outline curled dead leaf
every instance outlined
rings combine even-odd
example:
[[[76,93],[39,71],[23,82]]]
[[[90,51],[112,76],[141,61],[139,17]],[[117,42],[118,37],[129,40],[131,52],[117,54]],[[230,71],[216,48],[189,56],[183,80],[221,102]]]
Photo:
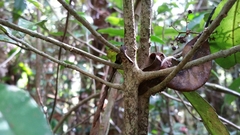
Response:
[[[180,71],[167,85],[167,87],[180,91],[191,91],[195,90],[199,88],[207,82],[205,81],[207,81],[211,71],[212,63],[213,62],[209,61],[199,65],[186,69]],[[174,57],[167,57],[162,53],[152,53],[148,58],[145,67],[142,71],[155,71],[167,68],[174,66],[178,64],[178,60],[177,62]],[[160,83],[166,76],[162,76],[154,79],[142,82],[139,86],[139,95],[141,95],[145,93],[148,89]],[[210,54],[209,44],[206,40],[199,48],[196,53],[195,53],[191,59],[192,60],[197,59]],[[185,45],[182,54],[183,57],[191,50],[194,44],[200,36],[197,36]]]

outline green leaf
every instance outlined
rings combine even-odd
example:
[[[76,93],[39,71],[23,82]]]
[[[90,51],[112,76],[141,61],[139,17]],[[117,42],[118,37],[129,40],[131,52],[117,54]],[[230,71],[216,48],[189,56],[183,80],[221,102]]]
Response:
[[[4,7],[4,2],[6,1],[1,1],[0,4],[0,8]]]
[[[173,38],[178,35],[178,33],[175,29],[166,27],[163,28],[162,26],[154,26],[154,35],[160,37],[162,37],[162,34],[164,34],[165,39],[161,39],[163,40],[171,38]]]
[[[39,2],[36,0],[27,0],[28,2],[33,4],[36,8],[42,11],[43,7],[43,5]]]
[[[240,93],[240,78],[238,78],[234,80],[229,87],[231,89],[235,91]],[[224,101],[228,104],[232,104],[230,103],[233,102],[236,98],[237,100],[237,97],[229,94],[228,93],[225,97]]]
[[[152,42],[156,42],[162,44],[164,44],[164,41],[157,36],[151,35],[151,37],[150,38]]]
[[[221,24],[216,28],[215,32],[211,35],[210,40],[210,48],[212,53],[218,52],[219,51],[228,49],[232,47],[240,44],[240,19],[240,0],[237,0],[236,2],[228,13],[226,17],[222,20]],[[224,68],[229,68],[240,62],[240,54],[239,52],[224,58],[220,58],[215,60],[217,64]],[[216,9],[214,14],[213,17],[214,18],[218,15],[224,5],[227,1],[228,0],[223,0],[218,6]]]
[[[111,60],[113,62],[117,61],[116,60],[116,57],[117,53],[110,49],[107,49],[106,53],[107,51],[107,58]]]
[[[106,18],[106,21],[110,23],[111,25],[116,26],[124,26],[124,22],[122,18],[114,17],[115,16],[110,16]]]
[[[113,44],[118,47],[119,47],[125,43],[113,40],[109,40],[109,42]]]
[[[48,31],[47,26],[46,28],[45,24],[47,21],[48,20],[43,20],[34,24],[38,25],[36,26],[39,26],[45,30]]]
[[[12,12],[13,16],[13,20],[15,21],[19,19],[23,12],[26,8],[27,4],[26,5],[26,0],[15,0],[14,3],[13,11]]]
[[[193,30],[194,28],[198,28],[195,30],[194,31],[198,30],[196,31],[202,31],[203,28],[204,30],[204,24],[200,22],[204,19],[204,15],[205,15],[203,12],[202,14],[194,15],[192,19],[191,20],[188,25],[188,29]],[[189,14],[192,15],[194,14]]]
[[[161,14],[172,10],[172,8],[174,8],[178,7],[176,3],[163,3],[162,5],[158,7],[158,11],[157,9],[158,14]]]
[[[4,85],[5,84],[0,84],[0,134],[3,135],[53,135],[53,134],[47,121],[43,113],[40,109],[37,104],[26,91],[20,89],[14,86]]]
[[[196,110],[201,117],[205,126],[209,133],[209,134],[216,135],[229,135],[229,133],[224,124],[219,119],[217,114],[210,104],[206,101],[196,92],[183,92],[183,94]]]
[[[111,36],[119,36],[123,38],[124,36],[124,30],[123,29],[115,28],[103,28],[105,29],[101,29],[97,31],[100,32],[102,34],[109,34]]]
[[[42,20],[38,22],[35,23],[24,19],[19,19],[18,25],[25,28],[32,30],[36,30],[37,28],[37,26],[39,26],[43,29],[47,31],[48,31],[48,30],[45,25],[45,22],[46,24],[47,20]]]
[[[168,11],[172,11],[171,10],[168,6],[167,3],[164,3],[160,6],[159,6],[157,11],[159,15],[160,14]]]
[[[50,32],[50,35],[55,36],[62,36],[64,33],[61,31],[57,32]]]
[[[22,68],[22,71],[28,73],[26,74],[30,76],[33,75],[32,71],[29,67],[29,66],[21,62],[18,64],[18,65],[21,70]]]

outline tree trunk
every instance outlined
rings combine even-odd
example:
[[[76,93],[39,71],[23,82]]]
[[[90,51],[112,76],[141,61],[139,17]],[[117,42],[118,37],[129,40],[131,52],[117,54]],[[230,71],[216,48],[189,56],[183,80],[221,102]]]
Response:
[[[138,133],[138,135],[147,135],[148,133],[148,124],[149,108],[149,97],[139,96],[138,99],[138,130],[139,128]]]
[[[149,97],[143,96],[138,97],[138,88],[141,81],[141,77],[142,73],[140,70],[136,61],[136,53],[137,47],[136,42],[135,25],[133,9],[133,0],[125,0],[123,1],[125,34],[124,41],[124,49],[126,48],[126,50],[121,50],[121,55],[123,60],[122,64],[124,69],[124,85],[123,83],[124,91],[124,122],[125,126],[124,135],[146,135],[148,132],[148,125],[149,103]],[[151,0],[142,0],[141,4],[143,8],[141,14],[141,21],[140,40],[140,48],[138,54],[138,63],[144,63],[149,54],[150,41],[151,17]],[[140,67],[143,65],[139,65]]]

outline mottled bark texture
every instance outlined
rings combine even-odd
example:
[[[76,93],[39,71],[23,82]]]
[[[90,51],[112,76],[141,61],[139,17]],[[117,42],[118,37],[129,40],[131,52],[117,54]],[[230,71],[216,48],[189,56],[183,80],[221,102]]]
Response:
[[[143,66],[144,62],[149,55],[150,42],[151,24],[151,11],[152,1],[150,0],[141,0],[141,13],[140,18],[141,16],[140,25],[140,31],[139,36],[140,34],[140,40],[138,49],[137,53],[138,57],[137,63],[138,61],[138,66],[141,68]]]
[[[124,133],[126,135],[137,135],[138,133],[138,112],[137,108],[138,104],[138,87],[139,83],[138,79],[134,79],[139,76],[139,70],[136,64],[136,51],[137,47],[136,44],[136,40],[135,25],[133,7],[133,0],[125,0],[123,1],[124,23],[124,34],[125,32],[124,38],[124,42],[125,48],[127,52],[126,53],[122,51],[121,54],[122,59],[122,63],[124,70],[124,81],[123,85],[124,89],[124,122],[125,126]]]
[[[140,40],[137,53],[138,59],[137,58],[138,66],[143,69],[144,63],[149,56],[150,41],[151,27],[151,23],[152,5],[152,1],[150,0],[141,0],[141,4],[140,25],[140,31],[139,36],[140,34]],[[147,135],[148,133],[148,126],[149,108],[149,96],[138,96],[138,135]]]

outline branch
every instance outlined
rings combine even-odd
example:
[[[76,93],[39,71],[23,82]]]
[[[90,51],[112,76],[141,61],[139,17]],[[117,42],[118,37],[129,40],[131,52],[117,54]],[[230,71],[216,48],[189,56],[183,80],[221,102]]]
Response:
[[[51,122],[53,115],[54,114],[57,101],[58,89],[59,82],[59,78],[60,72],[59,74],[60,68],[60,64],[57,64],[56,78],[55,81],[56,81],[55,86],[55,96],[53,104],[52,111],[49,117],[49,122]],[[64,33],[62,37],[61,38],[61,42],[64,42],[64,38],[65,39],[68,27],[69,19],[70,15],[68,11],[67,14],[64,30]],[[58,59],[60,62],[61,58],[62,52],[62,47],[60,47],[58,53]],[[70,0],[69,3],[70,6],[72,2],[72,0]],[[39,30],[39,27],[38,28]]]
[[[240,98],[240,93],[237,92],[233,90],[222,86],[217,84],[207,82],[206,81],[205,86],[212,88],[212,90],[219,92],[221,92],[225,93],[230,94],[239,98]]]
[[[194,66],[195,62],[198,61],[200,64],[201,62],[197,60],[203,60],[202,58],[206,58],[207,56],[200,58],[191,62],[192,65],[189,65],[185,66],[185,64],[189,61],[192,56],[197,50],[201,45],[203,43],[207,40],[210,35],[214,30],[220,23],[222,19],[226,16],[226,14],[231,8],[235,2],[234,0],[229,0],[224,6],[220,13],[212,23],[210,27],[205,29],[204,31],[197,41],[194,45],[192,49],[184,58],[179,64],[177,67],[174,67],[154,72],[148,72],[150,73],[145,72],[143,76],[144,77],[143,80],[152,79],[161,76],[168,75],[161,83],[155,86],[149,90],[146,94],[146,96],[149,96],[158,92],[165,87],[166,87],[167,83],[172,80],[179,71],[182,70],[183,66],[185,68],[192,66]],[[219,53],[222,53],[222,54],[221,58],[224,55],[228,55],[233,54],[232,52],[238,52],[235,50],[230,50],[229,48],[229,51],[227,50],[223,52],[224,51],[220,51],[217,55],[218,56],[214,55],[216,56],[211,55],[211,57],[219,57],[219,55]],[[207,60],[206,59],[204,60],[209,61],[211,59]],[[236,48],[240,49],[236,46],[235,45]],[[148,77],[150,78],[145,78]],[[203,61],[202,63],[204,63]],[[225,54],[226,53],[228,54]]]
[[[76,40],[80,42],[90,48],[98,53],[103,55],[105,56],[108,55],[104,52],[98,49],[86,42],[74,36],[72,32],[71,33],[69,29],[67,32]]]
[[[113,50],[118,53],[120,52],[119,49],[118,47],[117,49],[117,47],[113,45],[109,42],[96,31],[91,27],[91,24],[90,24],[82,17],[78,15],[76,11],[74,11],[74,9],[70,7],[67,3],[64,2],[64,0],[58,0],[67,11],[72,15],[87,28],[91,33],[105,45],[112,49]]]
[[[91,99],[96,97],[100,95],[99,93],[95,94],[94,94],[86,98],[80,102],[75,106],[68,111],[62,118],[59,122],[55,127],[53,130],[53,131],[55,134],[57,130],[63,123],[71,114],[73,111],[77,109],[82,105]]]
[[[237,0],[228,0],[226,4],[225,4],[223,8],[216,18],[209,27],[210,28],[206,28],[202,34],[196,42],[193,47],[191,51],[187,53],[187,54],[175,69],[159,84],[150,89],[152,90],[151,91],[148,95],[149,96],[158,92],[164,88],[165,86],[166,88],[167,83],[171,81],[176,75],[185,65],[191,58],[193,55],[201,45],[202,44],[207,40],[210,35],[220,23],[227,14],[236,1]]]
[[[203,122],[202,119],[194,115],[187,106],[184,101],[180,95],[178,91],[174,91],[178,97],[185,107],[188,112],[188,113],[192,115],[192,117],[201,122]],[[191,107],[192,107],[192,106],[191,105]]]
[[[30,50],[36,53],[49,59],[54,62],[59,64],[65,67],[78,71],[83,74],[96,80],[110,87],[117,89],[122,90],[122,85],[118,84],[114,84],[106,81],[96,76],[85,71],[74,65],[71,65],[57,59],[43,52],[38,50],[27,43],[26,42],[19,39],[15,37],[10,35],[9,33],[5,33],[8,37],[15,41],[19,42],[24,45]]]
[[[136,52],[137,48],[136,41],[135,22],[134,17],[133,4],[133,0],[124,0],[123,3],[123,8],[124,28],[124,44],[126,47],[127,54],[131,60],[132,60],[135,65],[136,63]],[[124,65],[124,62],[123,63]]]
[[[138,66],[141,67],[145,64],[142,62],[144,61],[148,58],[149,54],[150,43],[151,25],[151,11],[153,10],[149,10],[152,8],[152,0],[141,0],[141,21],[140,26],[141,24],[140,31],[140,43],[138,47],[139,47],[137,52],[138,56],[137,63],[138,61]]]
[[[124,28],[124,46],[120,47],[121,51],[120,55],[122,59],[122,63],[124,70],[124,81],[123,86],[125,90],[124,93],[124,109],[125,107],[124,115],[124,119],[125,129],[123,133],[123,134],[128,135],[134,135],[138,134],[138,123],[139,121],[137,115],[138,117],[138,87],[139,83],[140,83],[138,79],[141,74],[139,74],[140,70],[137,65],[136,56],[137,47],[136,40],[135,24],[133,6],[134,0],[123,0],[123,8]]]
[[[188,62],[183,68],[184,69],[190,68],[190,67],[199,65],[208,61],[209,61],[219,58],[223,57],[227,57],[227,56],[231,55],[240,51],[240,45],[236,45],[238,46],[231,47],[231,48],[226,50],[222,50],[218,52],[208,55],[192,61]],[[173,67],[157,71],[154,71],[144,72],[144,81],[147,80],[153,79],[161,76],[165,76],[172,72],[172,71],[176,69],[177,66],[175,66]]]
[[[82,50],[65,43],[59,41],[50,37],[45,36],[39,33],[26,29],[14,24],[2,19],[0,19],[0,24],[4,25],[5,26],[15,30],[18,31],[22,32],[29,35],[33,37],[39,38],[46,41],[63,48],[66,50],[68,50],[77,54],[82,55],[94,60],[95,61],[99,62],[112,67],[119,69],[121,69],[121,66],[117,64],[110,62],[95,56]]]
[[[7,63],[11,61],[21,50],[20,48],[17,48],[14,53],[11,54],[6,60],[1,63],[0,64],[0,68],[8,66],[7,65]]]
[[[240,130],[240,126],[236,125],[230,121],[226,119],[221,116],[218,115],[219,119],[221,120],[227,124],[239,130]],[[181,100],[177,98],[172,96],[173,95],[170,95],[165,92],[161,92],[161,94],[176,101],[181,102],[183,102]],[[188,106],[192,107],[192,106],[189,102],[185,101],[183,101],[184,104]]]

